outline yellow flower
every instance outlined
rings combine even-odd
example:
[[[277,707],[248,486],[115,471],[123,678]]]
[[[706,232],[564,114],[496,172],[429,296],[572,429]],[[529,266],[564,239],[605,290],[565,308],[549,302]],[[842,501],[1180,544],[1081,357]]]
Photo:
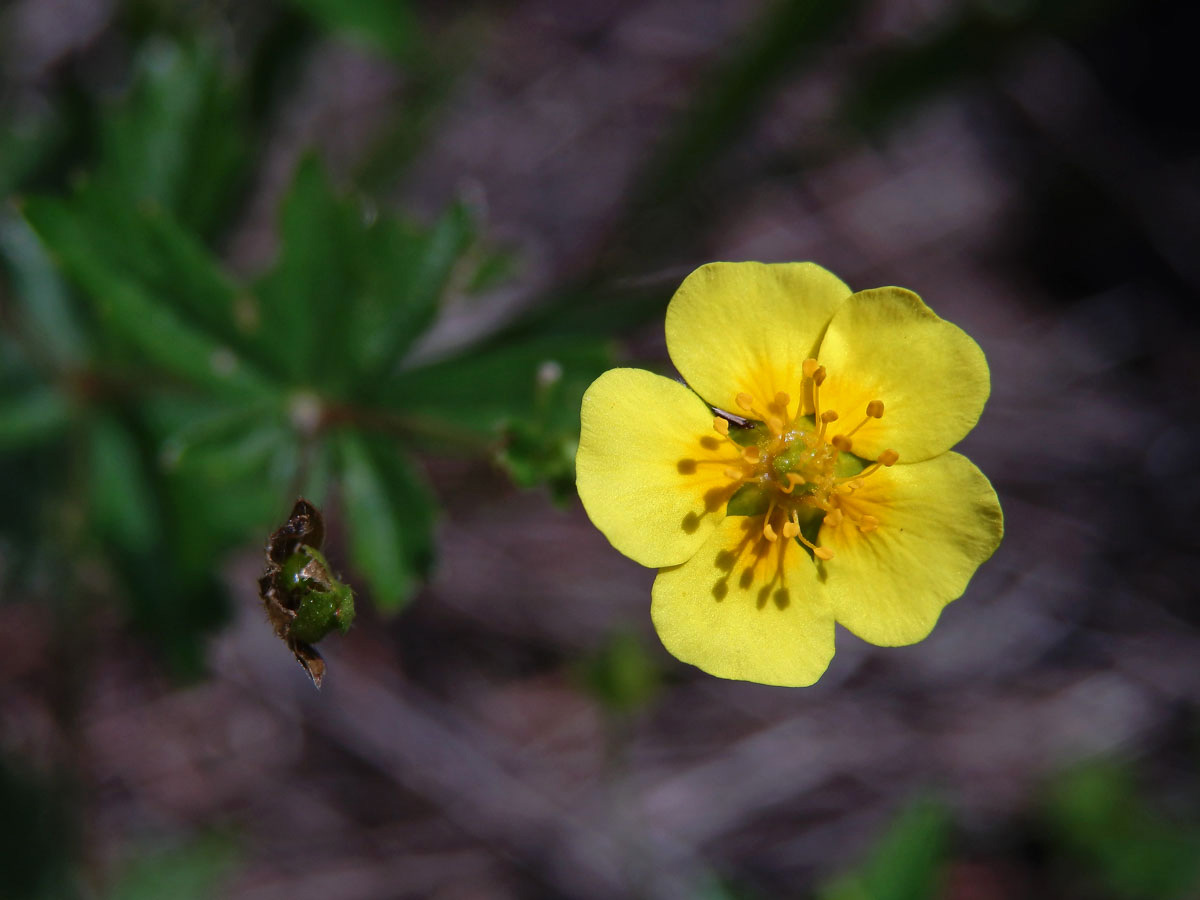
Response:
[[[855,293],[831,273],[813,264],[711,263],[688,275],[668,306],[666,324],[667,351],[688,385],[645,371],[625,367],[605,372],[583,396],[577,470],[578,492],[591,519],[619,551],[644,565],[660,568],[652,590],[652,621],[666,648],[679,659],[720,677],[791,686],[811,685],[824,673],[834,652],[834,622],[873,644],[898,647],[927,637],[944,607],[962,594],[977,567],[992,555],[1003,534],[1003,519],[996,494],[985,476],[965,457],[949,450],[974,427],[990,391],[987,363],[979,346],[959,328],[939,318],[912,292],[891,286]]]

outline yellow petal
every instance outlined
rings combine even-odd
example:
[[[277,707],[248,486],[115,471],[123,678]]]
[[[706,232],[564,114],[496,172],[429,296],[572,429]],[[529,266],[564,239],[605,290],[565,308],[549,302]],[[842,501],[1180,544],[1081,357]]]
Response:
[[[713,431],[713,413],[697,395],[679,382],[639,369],[623,368],[607,371],[589,387],[582,401],[580,442],[576,458],[577,490],[589,517],[616,549],[643,565],[654,567],[679,564],[696,552],[725,514],[725,506],[734,489],[723,470],[738,458],[738,448]]]
[[[1003,536],[1003,518],[997,495],[985,476],[965,457],[953,452],[919,463],[881,469],[863,480],[860,488],[841,501],[847,516],[838,527],[822,526],[818,543],[834,552],[833,559],[821,567],[837,620],[862,639],[881,646],[898,646],[918,642],[930,633],[944,607],[962,594],[978,566],[991,556]],[[879,528],[862,534],[849,520],[862,514],[876,517]]]
[[[688,384],[707,401],[732,413],[743,414],[736,401],[739,393],[749,394],[765,416],[765,407],[782,391],[791,397],[788,413],[795,416],[802,394],[802,363],[815,354],[822,334],[839,304],[851,295],[848,287],[837,277],[813,263],[764,264],[755,262],[704,264],[687,277],[674,295],[666,314],[666,340],[671,359]]]
[[[888,447],[897,451],[902,462],[917,462],[943,453],[961,440],[975,425],[990,391],[989,371],[982,349],[965,332],[934,314],[916,294],[901,288],[889,287],[855,293],[838,309],[820,346],[819,359],[829,375],[819,394],[822,410],[834,409],[841,415],[838,424],[849,430],[862,419],[869,401],[882,400],[886,409],[882,419],[871,419],[853,437],[855,454],[873,459]]]
[[[834,653],[834,621],[811,559],[794,540],[780,539],[772,544],[761,537],[763,517],[729,516],[717,528],[707,543],[685,564],[660,571],[652,591],[652,619],[665,648],[683,662],[690,663],[715,676],[783,686],[807,686],[820,679]]]

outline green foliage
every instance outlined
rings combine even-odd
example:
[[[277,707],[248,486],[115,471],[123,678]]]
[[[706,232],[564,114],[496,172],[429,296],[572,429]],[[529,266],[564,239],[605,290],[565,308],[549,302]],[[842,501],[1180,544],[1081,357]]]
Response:
[[[950,826],[949,813],[942,804],[930,797],[918,797],[909,803],[898,815],[861,865],[824,887],[818,894],[819,900],[933,900],[938,897]]]
[[[1111,760],[1095,760],[1067,770],[1052,782],[1046,798],[1044,814],[1053,836],[1074,870],[1083,866],[1110,896],[1132,900],[1169,900],[1195,896],[1200,887],[1200,822],[1174,823],[1154,810],[1140,795],[1131,769]]]
[[[174,900],[204,900],[218,896],[237,862],[238,856],[235,841],[223,835],[212,833],[174,847],[141,848],[136,858],[127,864],[104,895],[105,900],[160,900],[165,897]]]
[[[432,566],[436,502],[411,452],[463,452],[494,457],[523,485],[550,484],[560,497],[572,489],[579,398],[589,381],[611,362],[607,349],[593,338],[506,337],[418,367],[404,361],[454,289],[482,290],[503,276],[509,258],[484,245],[475,211],[454,201],[429,225],[380,211],[367,199],[337,188],[315,155],[303,157],[280,207],[278,257],[261,277],[248,281],[227,272],[211,241],[228,223],[232,196],[248,178],[252,132],[238,82],[212,47],[150,39],[142,50],[128,94],[97,125],[97,159],[67,192],[26,195],[0,225],[0,259],[15,301],[0,336],[0,542],[49,549],[56,558],[84,558],[104,564],[129,618],[183,674],[200,670],[202,635],[222,621],[229,602],[218,575],[227,552],[257,543],[300,492],[319,504],[331,489],[342,499],[350,559],[333,565],[363,579],[367,597],[387,613],[402,610]],[[399,55],[416,26],[402,3],[303,4],[306,11],[332,28],[368,31]],[[69,596],[84,588],[77,568],[65,566],[55,590]]]
[[[630,713],[642,708],[650,702],[661,686],[661,671],[640,638],[633,633],[621,631],[614,634],[586,661],[581,671],[583,683],[590,693],[614,713]]]
[[[418,25],[409,4],[403,0],[291,0],[292,5],[303,11],[324,27],[342,34],[368,47],[401,59],[409,54],[417,40]]]

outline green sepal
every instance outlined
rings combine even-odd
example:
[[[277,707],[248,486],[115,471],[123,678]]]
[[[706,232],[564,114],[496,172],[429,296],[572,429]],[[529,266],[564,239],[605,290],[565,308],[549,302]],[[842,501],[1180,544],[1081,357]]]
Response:
[[[300,545],[295,553],[284,562],[282,578],[286,589],[295,599],[296,614],[290,625],[289,637],[310,644],[315,644],[335,630],[346,634],[356,617],[352,590],[333,575],[326,559],[320,551],[310,546]]]

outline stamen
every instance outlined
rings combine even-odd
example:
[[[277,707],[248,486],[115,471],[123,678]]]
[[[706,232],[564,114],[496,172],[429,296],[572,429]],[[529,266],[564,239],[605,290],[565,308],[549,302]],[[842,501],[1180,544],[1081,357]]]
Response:
[[[729,421],[721,417],[715,417],[713,421],[713,429],[723,436],[728,436],[729,432]]]
[[[803,375],[807,378],[812,378],[819,366],[818,361],[814,358],[809,358],[803,361],[802,366]]]
[[[833,437],[830,442],[834,448],[840,452],[850,452],[852,447],[852,442],[848,435],[838,434]]]
[[[736,402],[739,407],[745,411],[749,412],[753,411],[753,399],[749,394],[742,392],[737,395]]]
[[[788,482],[788,486],[779,488],[784,494],[791,494],[794,490],[796,486],[805,483],[805,479],[797,473],[789,472],[784,476]]]
[[[767,418],[766,423],[770,431],[777,437],[782,436],[785,426],[782,418],[775,416],[771,416]]]
[[[786,412],[791,400],[790,395],[785,392],[781,391],[776,394],[775,400],[775,404],[778,408],[780,412]]]
[[[783,525],[783,536],[787,539],[793,538],[799,533],[800,529],[799,525],[794,521],[790,520]]]
[[[771,519],[777,502],[773,499],[769,503],[768,509],[764,518],[763,535],[767,540],[773,542],[778,539],[778,535],[773,528],[771,524]]]
[[[823,524],[833,528],[837,528],[843,523],[844,515],[840,508],[835,508],[825,514]]]
[[[847,438],[853,436],[859,429],[873,418],[877,419],[882,418],[884,411],[884,406],[881,400],[872,400],[867,405],[865,417],[852,429],[846,433]]]
[[[834,479],[840,487],[846,487],[850,490],[856,489],[861,480],[874,473],[882,467],[890,467],[898,461],[900,455],[895,451],[890,449],[882,452],[877,460],[867,468],[855,475]]]
[[[723,470],[723,474],[727,477],[739,481],[744,479],[745,475],[744,470],[731,466]]]
[[[760,456],[760,450],[757,445],[753,445],[745,448],[742,452],[742,457],[747,461],[752,463],[757,462]]]
[[[832,410],[828,410],[819,416],[820,427],[818,431],[818,439],[823,439],[828,425],[830,423],[837,420],[839,417],[836,411]]]
[[[858,525],[860,532],[867,533],[878,529],[879,525],[879,521],[876,517],[869,515],[863,515],[859,521]]]
[[[834,555],[832,551],[827,548],[819,547],[811,542],[799,532],[796,536],[799,541],[810,549],[816,557],[822,560],[827,561],[832,559]]]

